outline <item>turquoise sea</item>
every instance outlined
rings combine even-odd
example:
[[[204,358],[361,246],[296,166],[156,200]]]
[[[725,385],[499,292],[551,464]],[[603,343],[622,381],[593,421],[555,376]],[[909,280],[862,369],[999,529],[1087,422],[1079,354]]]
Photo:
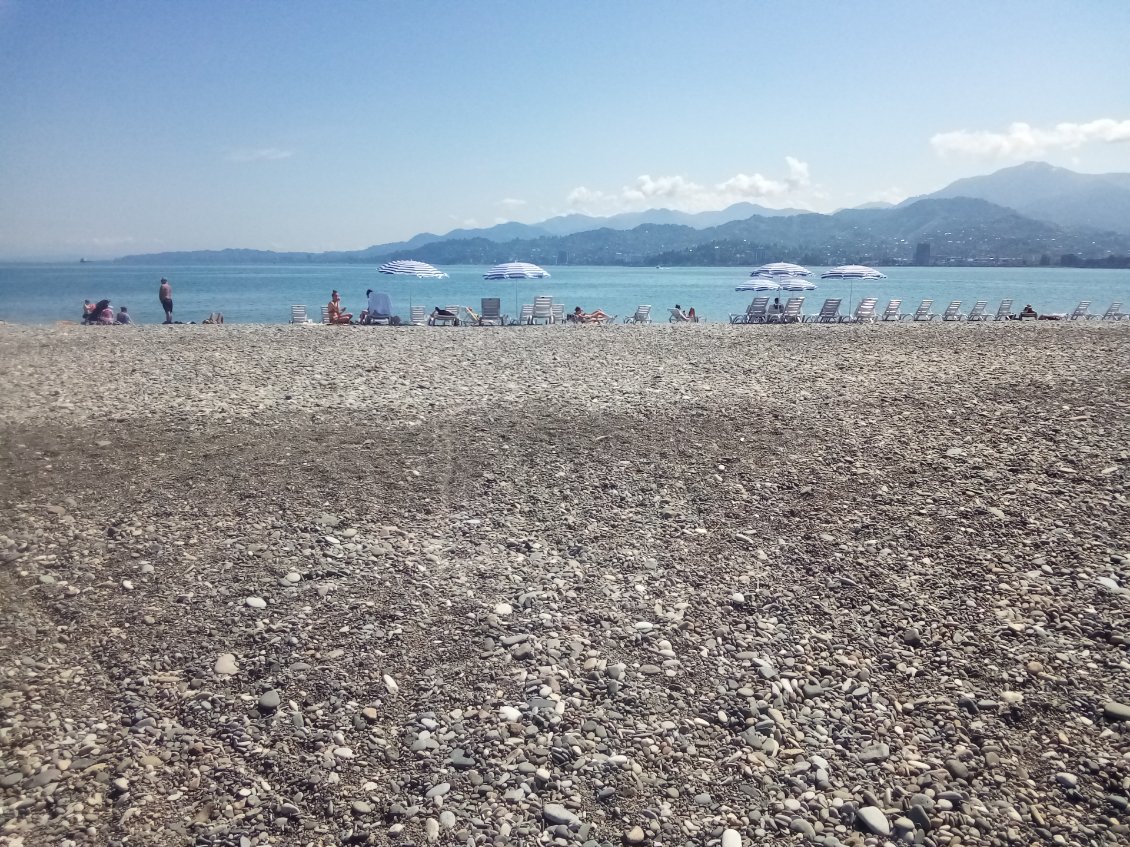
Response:
[[[477,309],[482,296],[501,296],[504,311],[514,315],[517,305],[532,302],[534,295],[547,294],[571,309],[578,304],[588,311],[598,308],[623,317],[640,304],[652,304],[654,316],[665,321],[668,308],[678,303],[716,322],[744,309],[754,294],[734,291],[748,276],[752,268],[695,268],[547,267],[552,276],[546,280],[483,281],[484,266],[446,266],[447,280],[424,280],[379,274],[372,265],[214,265],[152,266],[78,262],[62,264],[0,264],[0,321],[43,324],[80,318],[82,301],[109,298],[115,307],[125,304],[138,323],[160,323],[164,317],[156,296],[160,277],[168,277],[174,289],[175,319],[199,322],[213,311],[223,312],[227,322],[278,323],[288,322],[291,304],[305,304],[315,320],[334,289],[340,290],[345,308],[357,315],[364,306],[366,289],[389,292],[396,313],[407,316],[410,305],[470,305]],[[1053,268],[884,268],[887,280],[853,282],[818,279],[821,268],[812,267],[817,290],[806,293],[805,313],[816,312],[825,297],[838,297],[855,302],[862,296],[878,296],[881,308],[889,298],[902,298],[904,311],[911,311],[923,298],[932,298],[939,313],[950,300],[962,300],[966,311],[978,299],[989,299],[991,311],[1002,298],[1014,298],[1016,310],[1028,302],[1041,312],[1069,312],[1081,300],[1092,300],[1091,312],[1103,312],[1112,301],[1122,301],[1130,312],[1130,270],[1092,270]]]

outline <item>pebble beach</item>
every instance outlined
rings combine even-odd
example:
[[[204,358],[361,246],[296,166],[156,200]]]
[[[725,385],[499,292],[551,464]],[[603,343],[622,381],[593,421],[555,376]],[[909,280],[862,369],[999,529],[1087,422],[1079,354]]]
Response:
[[[0,327],[0,843],[7,845],[584,845],[1123,845],[1130,836],[1130,320],[967,324],[439,328],[280,326]]]

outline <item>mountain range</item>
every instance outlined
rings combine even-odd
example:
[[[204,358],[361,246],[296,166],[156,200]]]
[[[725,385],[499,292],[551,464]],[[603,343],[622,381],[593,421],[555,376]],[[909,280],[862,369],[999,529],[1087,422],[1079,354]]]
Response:
[[[895,206],[876,203],[827,215],[792,209],[771,209],[750,203],[738,203],[719,211],[691,213],[659,209],[600,218],[577,214],[555,217],[537,224],[510,222],[483,229],[457,229],[442,235],[423,232],[406,241],[374,245],[361,250],[309,253],[242,250],[191,251],[127,256],[117,261],[142,263],[335,262],[375,263],[395,258],[412,258],[439,264],[488,264],[519,259],[545,264],[684,265],[742,265],[774,259],[820,265],[859,261],[875,264],[907,264],[919,243],[930,243],[933,257],[956,264],[992,257],[1010,257],[1018,261],[1049,263],[1062,257],[1097,260],[1112,254],[1130,255],[1130,174],[1082,174],[1034,161],[981,176],[961,179],[932,194],[909,199]]]

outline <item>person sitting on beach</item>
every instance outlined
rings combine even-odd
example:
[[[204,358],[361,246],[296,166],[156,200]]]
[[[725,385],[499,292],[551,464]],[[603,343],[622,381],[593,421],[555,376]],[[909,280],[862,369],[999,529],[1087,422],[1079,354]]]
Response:
[[[1038,317],[1037,313],[1030,304],[1026,304],[1020,313],[1020,319],[1037,319]]]
[[[84,300],[83,309],[82,324],[88,324],[96,320],[95,305],[89,299]]]
[[[123,304],[120,309],[115,319],[115,323],[127,325],[133,322],[127,308]]]
[[[341,308],[340,299],[340,293],[333,289],[327,312],[328,318],[328,323],[336,325],[347,325],[352,323],[352,313],[343,312]]]
[[[691,322],[698,322],[698,320],[694,307],[690,307],[686,315],[687,320]]]
[[[680,304],[676,304],[672,311],[672,317],[675,322],[683,322],[689,320],[689,316],[683,312]]]
[[[105,306],[98,312],[97,323],[104,325],[113,325],[115,322],[115,315],[109,300],[104,300]]]

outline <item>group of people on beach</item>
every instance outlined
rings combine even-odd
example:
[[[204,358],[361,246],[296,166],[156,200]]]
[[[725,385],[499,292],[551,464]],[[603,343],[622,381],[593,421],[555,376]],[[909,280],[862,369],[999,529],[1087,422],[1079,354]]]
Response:
[[[88,298],[83,305],[82,323],[90,325],[95,324],[105,325],[126,324],[133,323],[126,306],[121,306],[119,312],[115,315],[110,299],[103,299],[93,304]]]
[[[362,310],[358,318],[358,323],[368,324],[380,321],[393,322],[397,320],[391,313],[391,301],[387,294],[376,292],[369,288],[366,293],[367,302],[366,308]],[[335,325],[353,325],[353,314],[344,310],[338,290],[333,290],[326,311],[328,323]]]
[[[127,325],[133,322],[126,306],[122,305],[115,315],[110,299],[106,298],[93,303],[89,299],[84,300],[81,323],[91,325],[95,324],[104,325]],[[158,294],[160,303],[165,313],[165,324],[173,324],[173,311],[172,288],[167,278],[161,277]]]

